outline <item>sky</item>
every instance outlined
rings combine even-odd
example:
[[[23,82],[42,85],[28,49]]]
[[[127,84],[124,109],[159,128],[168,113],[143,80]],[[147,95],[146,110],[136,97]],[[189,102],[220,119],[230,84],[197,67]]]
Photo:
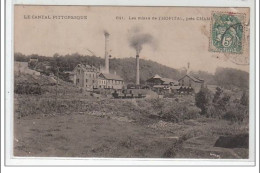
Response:
[[[109,48],[111,56],[116,58],[135,57],[136,51],[130,45],[129,38],[137,33],[132,32],[138,29],[138,34],[144,34],[152,36],[152,41],[144,45],[140,54],[140,58],[154,61],[167,66],[179,69],[186,67],[189,61],[190,65],[190,70],[200,70],[212,73],[219,67],[228,67],[242,70],[249,71],[249,65],[237,65],[237,63],[244,63],[244,59],[249,58],[248,45],[248,28],[245,29],[244,51],[242,55],[232,54],[227,54],[220,52],[210,52],[209,47],[211,27],[211,15],[215,12],[227,12],[242,13],[246,14],[245,23],[249,21],[248,16],[249,12],[249,8],[213,8],[157,7],[110,7],[96,6],[92,7],[86,6],[19,6],[14,7],[14,51],[22,53],[27,55],[32,54],[51,56],[57,53],[61,55],[76,53],[84,55],[93,55],[104,57],[105,51],[105,42],[104,31],[109,32]],[[85,19],[63,19],[68,16],[80,16]],[[59,18],[56,16],[63,16]]]

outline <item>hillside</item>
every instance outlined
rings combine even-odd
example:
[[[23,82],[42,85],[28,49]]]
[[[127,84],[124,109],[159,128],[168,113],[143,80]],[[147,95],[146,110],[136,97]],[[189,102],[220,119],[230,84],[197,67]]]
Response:
[[[68,79],[65,74],[62,74],[62,72],[67,71],[72,71],[77,64],[82,63],[92,65],[99,67],[104,66],[104,59],[99,57],[91,56],[85,56],[77,54],[68,55],[62,56],[56,54],[52,57],[41,56],[37,55],[32,55],[26,56],[20,53],[15,53],[15,61],[28,61],[32,57],[38,58],[39,62],[44,62],[48,61],[51,67],[48,71],[56,74],[57,68],[58,66],[64,80]],[[183,74],[176,69],[165,66],[153,61],[148,60],[140,59],[140,80],[142,84],[149,78],[158,73],[160,76],[176,79],[180,78]],[[135,58],[121,58],[123,59],[115,58],[111,58],[110,61],[110,72],[115,74],[115,72],[123,78],[126,83],[135,83]]]
[[[143,83],[148,79],[156,74],[161,75],[159,76],[175,79],[179,79],[183,74],[176,69],[165,66],[153,61],[149,60],[140,59],[140,82]],[[116,59],[115,58],[110,60],[110,71],[113,72],[115,71],[118,74],[127,82],[130,83],[135,83],[135,58],[132,58]]]
[[[239,70],[230,68],[217,68],[214,78],[216,82],[219,86],[224,87],[229,89],[235,86],[236,87],[244,89],[248,89],[249,87],[249,73],[248,73],[244,71]]]
[[[104,66],[104,59],[100,57],[90,56],[85,56],[77,54],[78,53],[63,56],[56,54],[52,57],[42,56],[36,54],[27,56],[20,53],[15,53],[15,57],[14,57],[16,61],[29,61],[30,57],[38,58],[39,62],[46,63],[46,62],[52,67],[47,70],[41,70],[47,74],[51,73],[56,74],[59,66],[59,77],[66,81],[69,81],[67,74],[63,73],[66,71],[72,71],[76,65],[80,63],[92,65],[99,67]],[[193,71],[192,73],[196,76],[204,80],[208,84],[218,85],[227,88],[236,87],[244,89],[248,89],[249,83],[249,73],[240,70],[229,68],[218,68],[215,74],[211,74],[204,71]],[[149,78],[156,74],[157,74],[163,77],[171,78],[176,80],[185,75],[185,70],[180,71],[176,69],[165,66],[153,61],[149,60],[140,59],[140,79],[141,85]],[[116,73],[122,77],[126,83],[135,83],[135,58],[129,57],[131,58],[114,58],[110,59],[110,73]]]

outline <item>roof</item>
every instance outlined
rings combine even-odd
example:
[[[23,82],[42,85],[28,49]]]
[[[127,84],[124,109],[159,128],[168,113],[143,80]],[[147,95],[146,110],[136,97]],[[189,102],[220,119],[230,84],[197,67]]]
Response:
[[[101,76],[105,78],[106,79],[114,80],[118,80],[123,81],[123,79],[119,76],[114,74],[106,73],[102,73],[98,76]]]
[[[163,81],[163,85],[164,84],[177,83],[178,81],[168,78],[161,78],[161,80]]]
[[[203,83],[205,81],[203,79],[199,79],[199,78],[189,74],[186,75],[178,80],[179,81],[186,77],[190,78],[191,79],[195,82],[199,83]]]
[[[95,66],[86,64],[79,64],[74,68],[73,72],[77,67],[82,69],[84,71],[91,71],[89,70],[93,71],[97,71],[98,70]]]
[[[157,79],[163,78],[157,74],[152,77],[153,78],[159,78]]]
[[[75,72],[71,71],[64,71],[62,72],[70,75],[75,75]]]
[[[147,80],[147,82],[155,80],[159,80],[163,83],[161,84],[168,85],[171,83],[178,83],[178,81],[168,78],[163,78],[156,74],[156,75],[151,78]]]

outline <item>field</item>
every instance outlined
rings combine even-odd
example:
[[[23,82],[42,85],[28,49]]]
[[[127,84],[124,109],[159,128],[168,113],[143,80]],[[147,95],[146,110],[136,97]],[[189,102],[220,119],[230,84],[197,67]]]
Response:
[[[15,95],[14,134],[14,156],[47,156],[70,157],[109,157],[132,158],[209,158],[213,159],[228,158],[248,158],[248,148],[235,147],[231,148],[214,147],[215,143],[220,136],[231,136],[248,133],[248,122],[231,122],[226,120],[214,118],[209,118],[199,115],[198,109],[194,104],[194,96],[185,96],[177,98],[145,99],[125,99],[97,98],[88,94],[84,94],[69,92],[65,93],[61,92],[55,96],[55,92],[51,92],[41,95]]]

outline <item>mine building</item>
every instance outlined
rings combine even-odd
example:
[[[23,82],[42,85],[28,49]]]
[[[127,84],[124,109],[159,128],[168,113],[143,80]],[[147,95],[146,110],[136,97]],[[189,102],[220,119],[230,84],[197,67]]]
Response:
[[[107,73],[100,73],[98,77],[98,84],[99,88],[110,89],[123,89],[124,85],[124,83],[123,79],[119,76],[115,74]]]
[[[110,73],[109,66],[109,58],[111,58],[111,56],[109,53],[109,38],[110,34],[106,31],[104,31],[105,41],[105,66],[103,67],[97,68],[93,66],[90,65],[78,64],[73,71],[69,75],[70,80],[72,80],[75,85],[87,91],[92,91],[95,89],[113,89],[118,90],[123,89],[124,85],[124,83],[123,79],[119,76],[115,74]]]
[[[179,82],[175,80],[168,78],[164,78],[160,76],[157,74],[155,75],[151,78],[146,81],[146,85],[150,86],[151,87],[158,86],[165,87],[174,86],[178,86],[179,84]]]
[[[88,91],[92,91],[94,88],[98,88],[98,77],[99,69],[93,66],[83,64],[79,64],[74,68],[73,72],[74,76],[73,77],[73,83],[77,86]]]
[[[146,81],[146,85],[152,88],[152,90],[153,90],[159,93],[164,93],[162,92],[171,93],[173,89],[174,91],[176,87],[179,88],[179,82],[176,80],[175,80],[168,78],[164,78],[160,76],[157,74],[155,75],[151,78]]]
[[[194,76],[195,75],[189,74],[187,74],[178,80],[181,86],[181,90],[189,90],[189,91],[193,89],[196,94],[201,88],[202,87],[204,86],[204,80]]]
[[[189,94],[192,93],[196,92],[195,93],[199,92],[199,91],[203,86],[204,88],[204,80],[199,78],[200,77],[196,76],[191,72],[190,68],[190,64],[188,61],[187,68],[186,75],[185,75],[178,80],[179,83],[181,87],[179,88],[178,92],[181,93],[185,93]]]
[[[76,86],[81,88],[87,91],[93,91],[93,89],[100,89],[98,88],[105,89],[121,89],[124,87],[124,83],[123,79],[119,76],[115,74],[100,72],[101,71],[97,68],[93,66],[81,64],[78,64],[70,74],[70,79]]]

